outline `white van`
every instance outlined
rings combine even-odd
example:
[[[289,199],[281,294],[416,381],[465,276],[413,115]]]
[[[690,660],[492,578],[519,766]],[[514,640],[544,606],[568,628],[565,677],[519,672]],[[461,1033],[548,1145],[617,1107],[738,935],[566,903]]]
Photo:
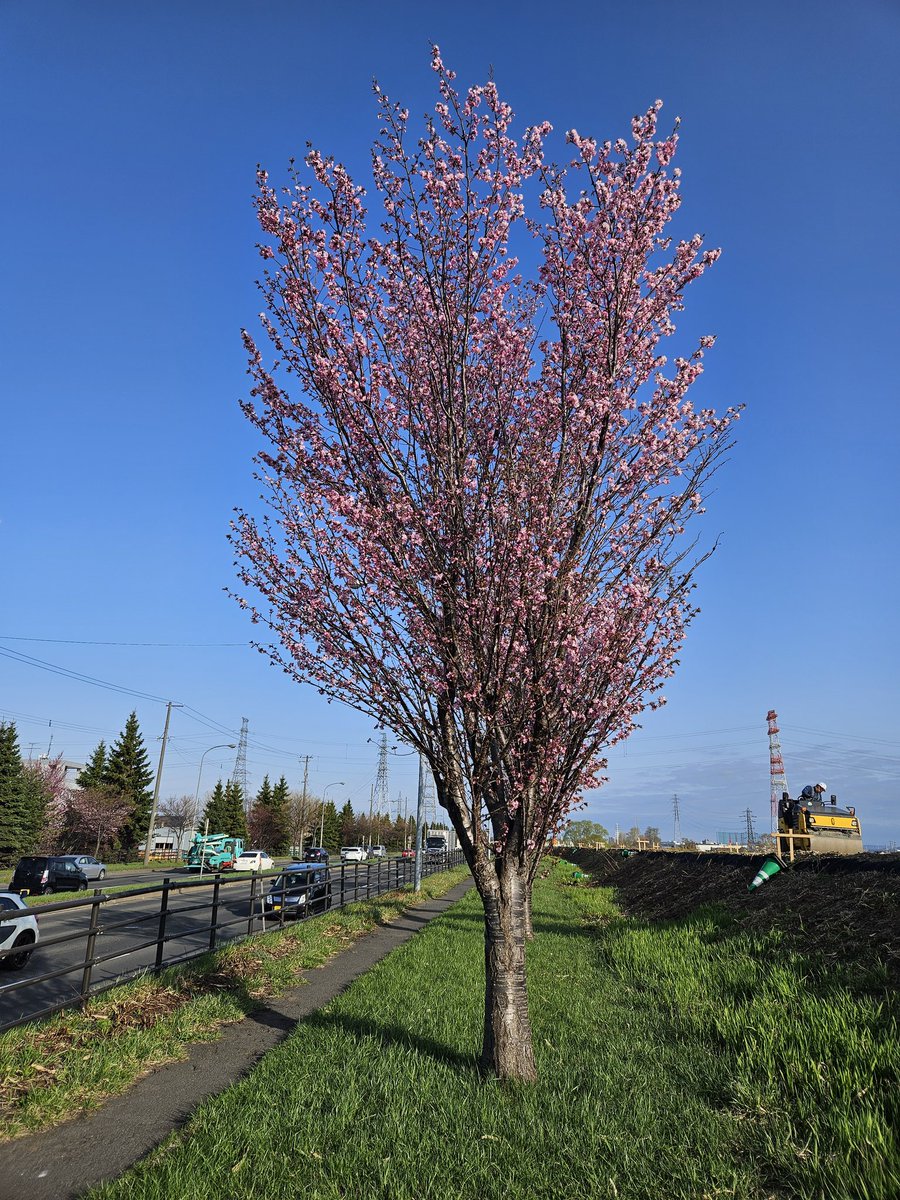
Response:
[[[376,858],[383,858],[387,856],[387,851],[385,846],[381,844],[372,846],[371,851],[371,855]]]

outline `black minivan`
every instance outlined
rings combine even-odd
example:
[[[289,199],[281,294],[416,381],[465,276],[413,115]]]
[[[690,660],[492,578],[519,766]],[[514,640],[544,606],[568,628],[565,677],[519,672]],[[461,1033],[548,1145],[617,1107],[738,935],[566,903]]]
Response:
[[[56,892],[86,890],[88,884],[87,877],[71,858],[59,856],[28,856],[20,859],[13,875],[10,890],[24,895]]]

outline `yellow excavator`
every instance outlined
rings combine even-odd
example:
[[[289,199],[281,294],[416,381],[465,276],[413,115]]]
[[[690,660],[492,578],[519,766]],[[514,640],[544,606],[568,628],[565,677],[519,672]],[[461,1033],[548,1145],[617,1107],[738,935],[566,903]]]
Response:
[[[829,801],[824,798],[828,786],[823,783],[805,786],[795,800],[786,792],[782,793],[778,814],[778,852],[784,858],[792,859],[796,854],[855,854],[864,852],[860,827],[855,808],[838,806],[836,795],[832,794]]]

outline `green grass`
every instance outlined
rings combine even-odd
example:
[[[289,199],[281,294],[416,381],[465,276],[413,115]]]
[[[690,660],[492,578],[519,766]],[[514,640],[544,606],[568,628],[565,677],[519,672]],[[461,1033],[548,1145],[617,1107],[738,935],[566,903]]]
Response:
[[[158,1065],[186,1056],[191,1043],[217,1039],[223,1025],[244,1018],[267,998],[298,984],[298,972],[320,965],[377,925],[392,921],[408,908],[414,896],[409,889],[366,900],[247,940],[154,975],[147,975],[95,997],[82,1009],[66,1011],[43,1022],[30,1023],[0,1034],[0,1141],[45,1128],[101,1104]],[[467,875],[464,868],[425,877],[420,894],[426,899],[443,895]]]
[[[573,883],[571,866],[560,863],[538,883],[535,898],[535,940],[529,948],[529,992],[540,1079],[533,1087],[481,1082],[476,1068],[483,1000],[483,943],[479,901],[472,892],[321,1011],[308,1018],[241,1083],[201,1106],[190,1123],[121,1180],[92,1191],[93,1200],[256,1200],[339,1200],[531,1200],[544,1197],[608,1197],[620,1200],[788,1200],[891,1200],[900,1194],[900,1154],[896,1142],[897,1029],[876,970],[864,981],[815,974],[814,965],[780,950],[778,939],[738,935],[721,914],[706,912],[686,921],[651,927],[621,918],[608,891]]]

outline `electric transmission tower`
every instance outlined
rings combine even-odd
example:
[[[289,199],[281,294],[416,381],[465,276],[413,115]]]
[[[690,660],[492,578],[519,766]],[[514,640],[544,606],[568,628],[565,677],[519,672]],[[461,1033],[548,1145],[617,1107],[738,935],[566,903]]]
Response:
[[[250,799],[248,793],[249,789],[247,771],[247,758],[248,718],[244,717],[242,723],[234,768],[232,776],[232,783],[240,787],[245,811],[249,808]]]
[[[748,847],[753,845],[756,840],[752,812],[748,806],[744,813],[746,824],[746,843]]]
[[[767,715],[770,758],[771,829],[773,833],[777,830],[778,805],[783,793],[787,792],[788,788],[779,737],[779,729],[775,710],[770,710]]]
[[[677,846],[681,840],[680,815],[679,797],[676,793],[673,798],[674,832],[674,841]]]
[[[379,759],[375,786],[372,793],[372,800],[375,805],[378,818],[389,810],[388,782],[388,741],[386,731],[382,731],[379,741]],[[370,808],[370,845],[373,837],[371,818],[372,814]]]

